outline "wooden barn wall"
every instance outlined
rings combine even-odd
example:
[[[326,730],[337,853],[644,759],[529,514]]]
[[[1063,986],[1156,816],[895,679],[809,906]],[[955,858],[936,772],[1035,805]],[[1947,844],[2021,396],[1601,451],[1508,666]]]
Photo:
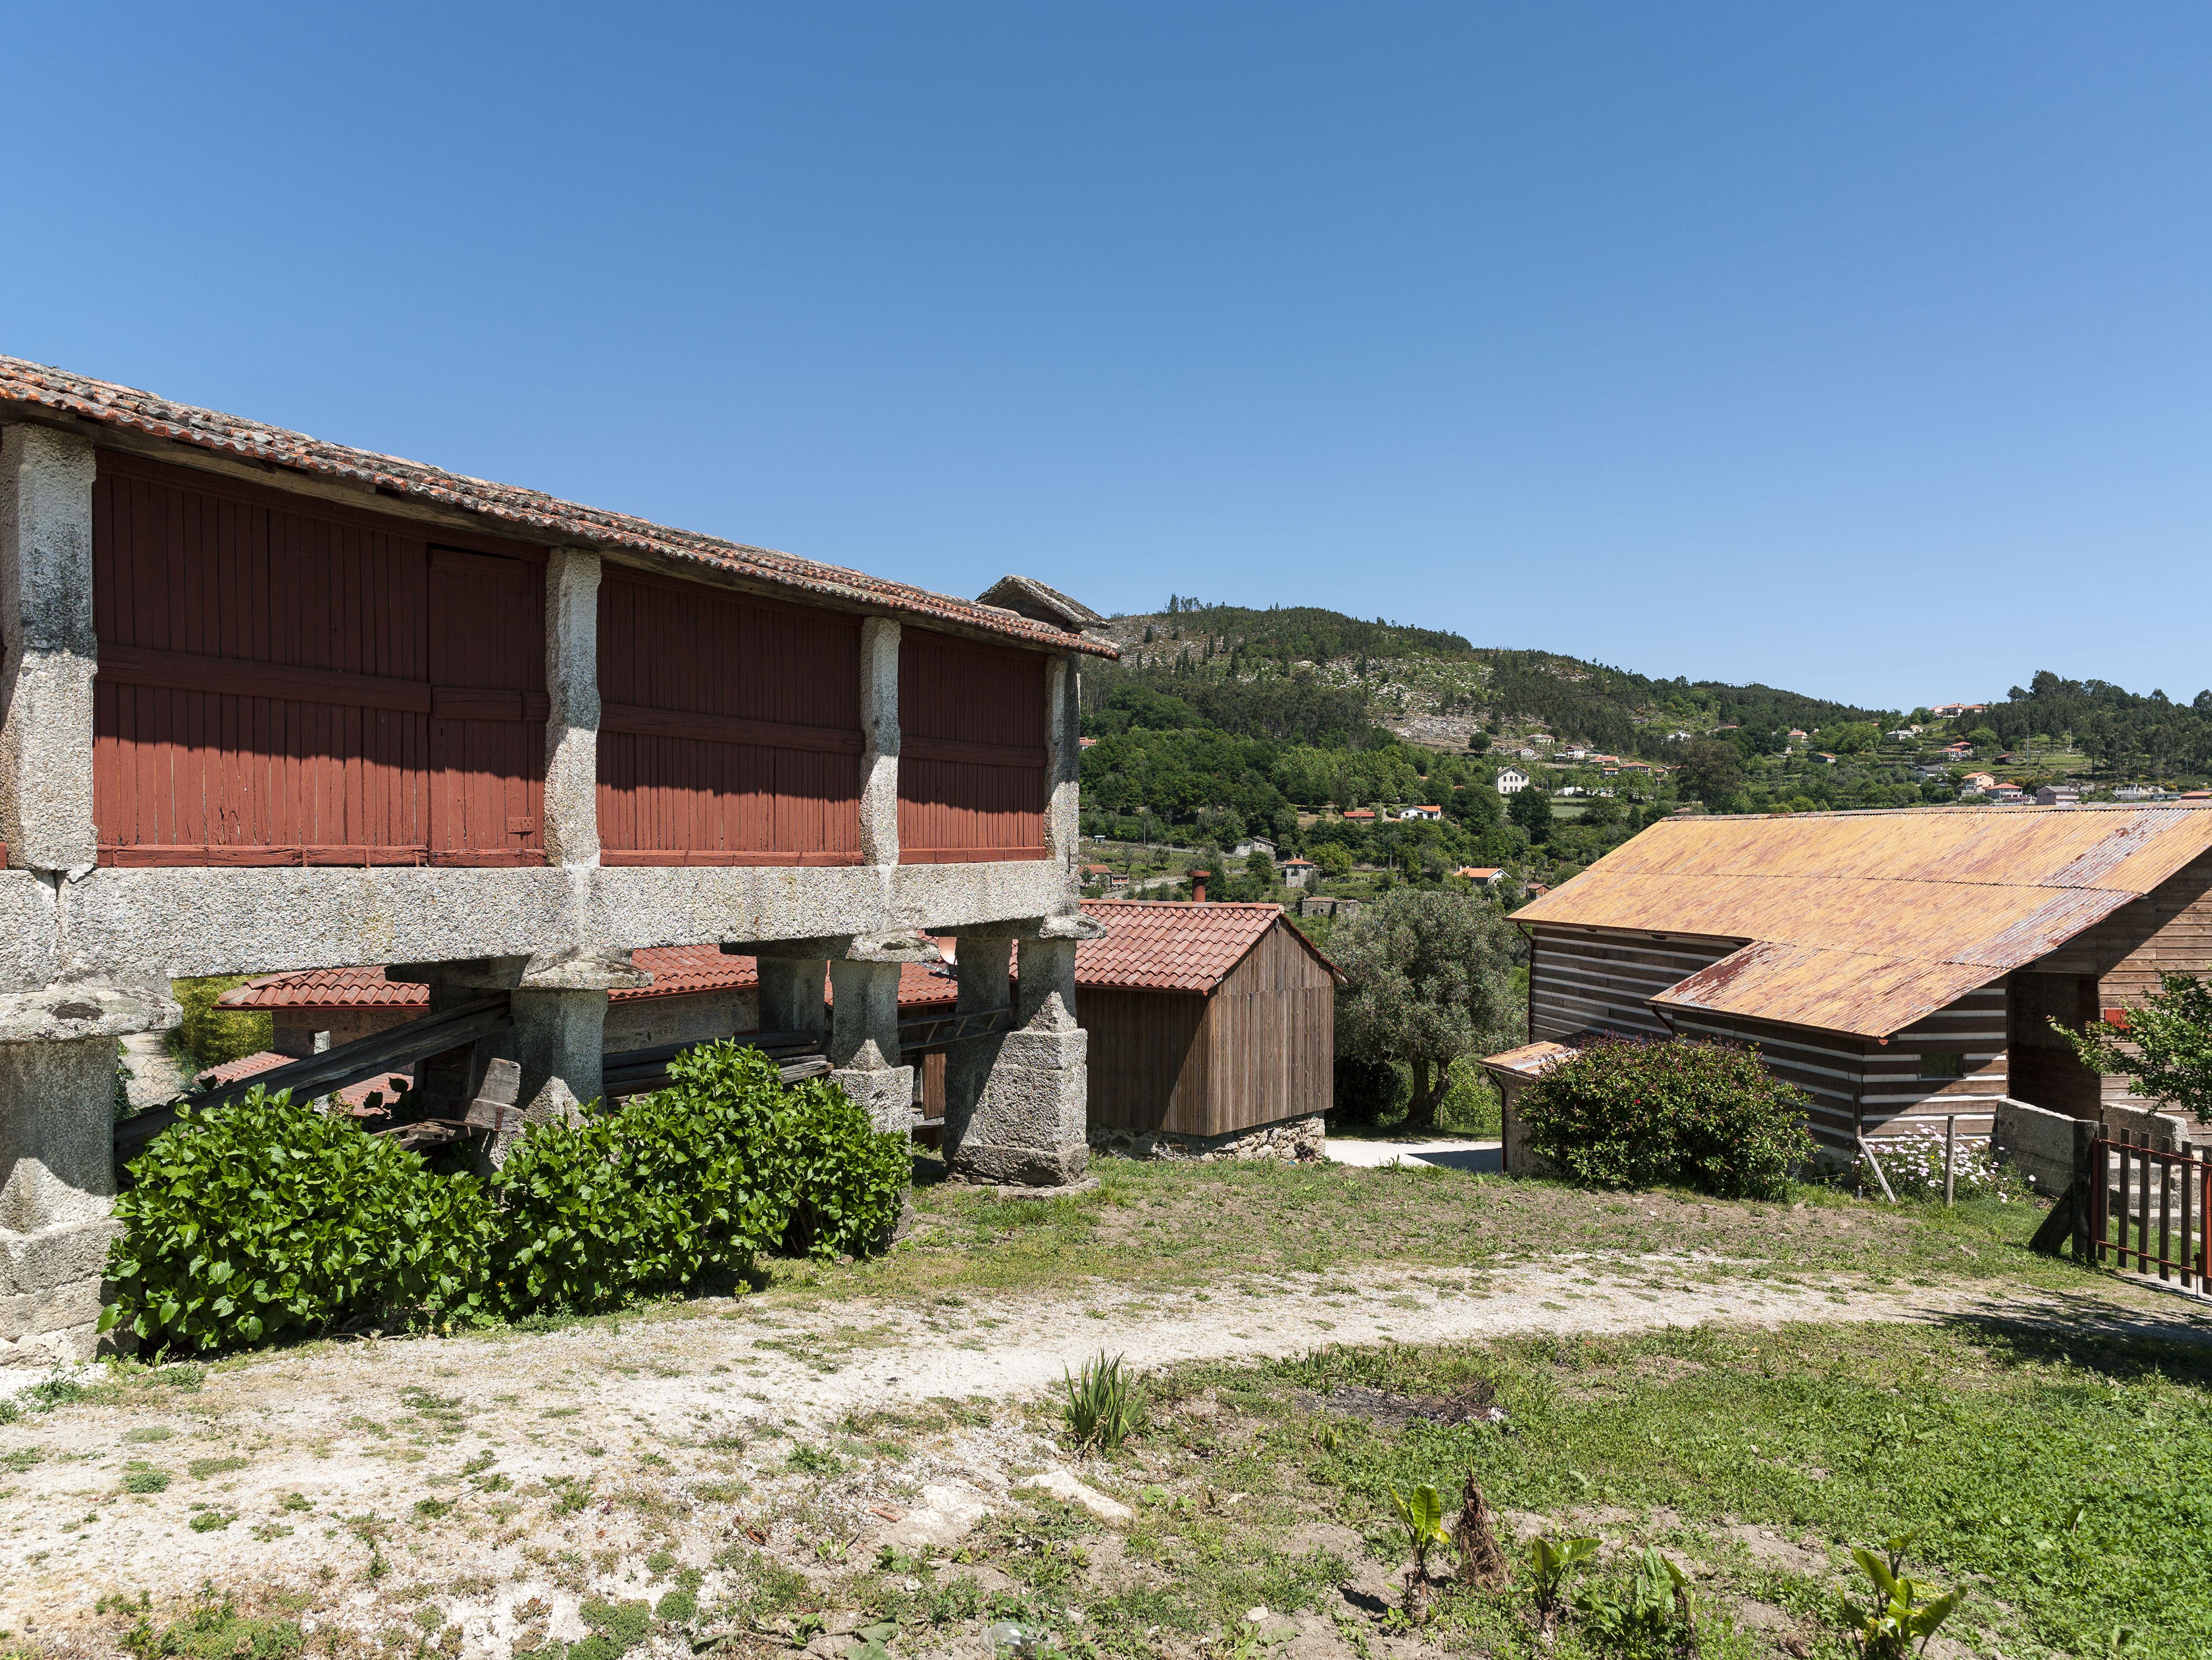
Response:
[[[1853,1152],[1856,1134],[1879,1142],[1929,1130],[1942,1132],[1946,1116],[1957,1116],[1960,1134],[1985,1138],[1992,1130],[1996,1102],[2007,1091],[2007,999],[2002,984],[1967,994],[1881,1043],[1869,1038],[1681,1009],[1673,1011],[1677,1029],[1682,1036],[1721,1038],[1757,1045],[1764,1065],[1774,1074],[1804,1089],[1810,1098],[1809,1127],[1824,1146]],[[1923,1055],[1959,1055],[1961,1077],[1924,1077]]]
[[[599,830],[603,861],[611,865],[829,865],[860,863],[860,619],[842,613],[794,607],[608,565],[599,587],[599,673],[602,709],[598,749]]]
[[[1328,1110],[1333,1100],[1334,982],[1312,954],[1278,922],[1208,998],[1207,1037],[1212,1052],[1206,1122],[1200,1134],[1213,1135]]]
[[[94,808],[102,863],[122,865],[376,863],[514,864],[542,862],[543,552],[517,544],[466,538],[409,522],[101,450],[94,490],[94,605],[100,660],[94,695]]]
[[[2071,995],[2056,986],[2042,993],[2056,1006],[2050,1011],[2078,1025],[2106,1010],[2131,1006],[2158,988],[2160,972],[2212,973],[2212,852],[2200,855],[2158,887],[2092,927],[2032,965],[2037,975],[2072,978],[2076,987]],[[2047,1085],[2061,1079],[2067,1104],[2052,1108],[2091,1116],[2096,1109],[2085,1098],[2085,1085],[2091,1074],[2068,1052],[2062,1055],[2047,1047],[2031,1062]],[[2124,1074],[2106,1074],[2097,1080],[2097,1104],[2141,1110],[2155,1104],[2132,1094]],[[2039,1022],[2037,1042],[2056,1043],[2056,1036]]]
[[[900,644],[900,728],[898,829],[902,864],[1046,859],[1045,815],[1048,794],[1046,658],[1041,654],[1006,650],[910,626],[902,629]]]
[[[1635,1036],[1666,1036],[1667,1027],[1647,1006],[1647,999],[1734,952],[1741,942],[1690,936],[1653,937],[1650,934],[1562,929],[1537,925],[1531,938],[1530,1041],[1562,1039],[1585,1030],[1611,1031]]]
[[[1212,1054],[1206,1037],[1207,1000],[1196,994],[1083,987],[1079,993],[1079,1018],[1088,1032],[1088,1122],[1093,1128],[1206,1133]]]

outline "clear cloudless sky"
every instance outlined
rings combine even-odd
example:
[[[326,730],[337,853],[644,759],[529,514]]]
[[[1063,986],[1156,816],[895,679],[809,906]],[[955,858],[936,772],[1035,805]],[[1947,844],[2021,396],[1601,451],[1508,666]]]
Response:
[[[2212,675],[2212,8],[2193,3],[1607,4],[937,3],[921,5],[6,6],[0,36],[15,114],[0,146],[0,350],[354,443],[963,594],[1020,570],[1113,611],[1157,609],[1171,592],[1245,604],[1317,604],[1692,678],[1755,679],[1882,707],[2002,694],[2040,667],[2191,697]]]

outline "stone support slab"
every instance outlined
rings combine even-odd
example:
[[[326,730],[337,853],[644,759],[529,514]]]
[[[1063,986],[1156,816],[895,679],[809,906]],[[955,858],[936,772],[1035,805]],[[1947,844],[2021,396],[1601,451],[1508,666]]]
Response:
[[[915,1069],[900,1064],[897,1000],[902,967],[896,963],[831,959],[829,967],[832,1006],[828,1053],[832,1064],[831,1079],[860,1106],[878,1130],[902,1132],[911,1128]]]
[[[175,1025],[180,1015],[176,1005],[161,996],[106,986],[73,984],[0,997],[0,1363],[41,1364],[88,1358],[94,1351],[106,1251],[119,1229],[110,1218],[115,1190],[112,1124],[118,1037]]]
[[[598,593],[601,576],[601,556],[587,550],[554,549],[549,556],[545,580],[546,684],[549,696],[543,834],[548,862],[561,866],[596,866],[600,851],[597,812],[597,741],[601,710],[597,679]]]
[[[1051,660],[1047,667],[1048,772],[1048,798],[1046,821],[1047,846],[1054,862],[1072,872],[1079,849],[1080,720],[1079,657],[1070,653]]]
[[[9,863],[17,868],[80,873],[95,865],[97,842],[93,814],[94,684],[98,655],[92,605],[92,489],[95,475],[94,447],[83,438],[40,427],[13,425],[0,429],[0,838],[7,843]]]
[[[862,857],[872,866],[896,866],[899,860],[898,806],[900,623],[890,618],[870,617],[863,623],[861,642],[861,720],[863,737],[860,811],[860,838]]]
[[[952,1171],[970,1179],[1025,1186],[1057,1186],[1078,1179],[1087,1167],[1087,1034],[1075,1023],[1074,939],[1024,939],[1019,941],[1019,979],[1012,993],[1016,1029],[1000,1037],[954,1046],[947,1054],[945,1151]],[[959,1010],[971,1012],[1008,1006],[1011,941],[963,937],[957,952]]]
[[[514,1015],[514,1057],[522,1068],[520,1098],[525,1104],[535,1101],[550,1079],[561,1079],[578,1102],[587,1104],[604,1096],[604,1031],[610,995],[605,989],[515,990],[509,998]]]

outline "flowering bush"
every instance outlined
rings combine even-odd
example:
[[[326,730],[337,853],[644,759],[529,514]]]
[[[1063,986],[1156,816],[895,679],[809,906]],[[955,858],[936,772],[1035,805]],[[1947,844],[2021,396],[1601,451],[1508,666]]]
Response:
[[[1815,1147],[1806,1128],[1806,1096],[1764,1069],[1754,1049],[1734,1043],[1693,1040],[1609,1039],[1592,1044],[1545,1071],[1523,1093],[1520,1112],[1531,1146],[1555,1168],[1579,1181],[1610,1187],[1682,1186],[1723,1197],[1773,1197],[1781,1192],[1792,1171],[1812,1158]]]
[[[1941,1198],[1944,1184],[1945,1136],[1941,1129],[1922,1124],[1907,1134],[1874,1142],[1875,1154],[1893,1192],[1899,1197]],[[2016,1173],[1998,1163],[1990,1139],[1961,1137],[1956,1140],[1953,1190],[1957,1196],[1991,1197],[2006,1203],[2027,1196]],[[1873,1171],[1862,1154],[1859,1172],[1863,1185],[1870,1189],[1880,1187]]]

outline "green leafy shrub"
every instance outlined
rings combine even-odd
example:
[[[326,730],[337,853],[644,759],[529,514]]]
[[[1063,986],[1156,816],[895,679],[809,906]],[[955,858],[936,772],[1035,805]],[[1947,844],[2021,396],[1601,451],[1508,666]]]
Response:
[[[109,1258],[118,1293],[102,1322],[129,1329],[155,1350],[205,1351],[261,1344],[365,1318],[430,1323],[604,1311],[747,1270],[758,1252],[779,1247],[826,1257],[878,1249],[896,1222],[909,1167],[903,1138],[876,1133],[843,1091],[819,1083],[789,1091],[760,1051],[725,1043],[687,1050],[672,1063],[670,1087],[527,1134],[487,1189],[465,1171],[440,1171],[346,1119],[256,1088],[228,1107],[185,1110],[129,1169],[134,1183],[116,1206],[125,1231]]]
[[[1811,1158],[1815,1149],[1806,1127],[1806,1096],[1763,1069],[1755,1050],[1738,1044],[1697,1040],[1608,1039],[1594,1043],[1549,1068],[1524,1090],[1519,1109],[1529,1146],[1559,1171],[1582,1183],[1615,1187],[1680,1186],[1724,1197],[1772,1197],[1782,1190],[1791,1171]]]
[[[494,1180],[501,1207],[495,1292],[504,1310],[519,1315],[553,1309],[583,1313],[613,1309],[641,1298],[675,1293],[711,1271],[743,1272],[758,1252],[780,1242],[791,1216],[775,1140],[782,1089],[776,1068],[758,1050],[723,1043],[686,1050],[670,1063],[671,1086],[590,1114],[578,1124],[541,1127],[525,1137]]]
[[[875,1130],[865,1112],[836,1086],[816,1081],[787,1091],[774,1117],[779,1186],[790,1207],[781,1242],[785,1251],[826,1259],[846,1254],[863,1256],[883,1247],[896,1225],[912,1169],[909,1138]]]
[[[210,1351],[319,1332],[361,1316],[427,1319],[473,1316],[482,1305],[489,1207],[473,1177],[434,1176],[419,1157],[306,1103],[255,1089],[230,1106],[185,1109],[129,1168],[133,1183],[115,1205],[125,1231],[111,1251],[107,1273],[118,1292],[102,1316],[103,1329],[123,1326],[155,1350]]]

